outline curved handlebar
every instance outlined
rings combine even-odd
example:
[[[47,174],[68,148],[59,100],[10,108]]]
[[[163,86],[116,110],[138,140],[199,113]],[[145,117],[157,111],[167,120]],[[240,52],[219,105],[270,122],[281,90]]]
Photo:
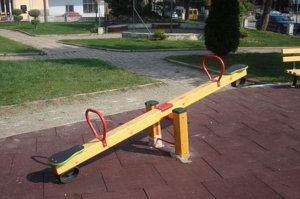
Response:
[[[86,120],[93,133],[95,138],[102,142],[104,147],[107,146],[106,140],[107,124],[105,119],[100,112],[94,109],[87,109],[85,113]],[[98,115],[101,121],[103,128],[103,135],[99,135],[96,131],[93,124],[92,123],[90,119],[89,112],[92,112]]]
[[[223,61],[219,56],[213,55],[207,55],[203,57],[202,62],[202,67],[208,77],[210,81],[214,81],[207,69],[206,64],[207,59],[214,59],[218,61],[221,65],[221,70],[219,74],[219,77],[217,81],[218,86],[220,86],[220,81],[225,71],[225,65]]]

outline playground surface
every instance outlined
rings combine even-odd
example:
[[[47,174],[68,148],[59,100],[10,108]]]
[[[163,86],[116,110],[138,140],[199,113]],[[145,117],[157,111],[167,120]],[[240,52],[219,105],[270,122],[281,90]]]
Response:
[[[82,122],[41,130],[0,139],[0,189],[0,199],[27,198],[81,198],[85,199],[100,198],[179,198],[256,198],[300,198],[300,124],[299,120],[300,104],[300,95],[299,88],[278,87],[270,88],[248,88],[228,90],[216,93],[188,107],[189,137],[192,163],[184,164],[172,158],[166,150],[173,150],[172,145],[160,150],[148,146],[147,132],[142,132],[94,158],[81,166],[78,178],[70,184],[58,184],[50,168],[47,164],[47,156],[77,144],[81,144],[91,139],[92,135],[86,122]],[[142,109],[107,116],[109,130],[143,113]],[[172,140],[172,125],[166,121],[163,125],[163,138]]]

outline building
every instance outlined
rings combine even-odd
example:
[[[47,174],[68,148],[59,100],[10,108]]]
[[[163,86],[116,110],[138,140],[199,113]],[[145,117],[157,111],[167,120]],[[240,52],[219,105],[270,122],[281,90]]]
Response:
[[[45,20],[50,21],[60,21],[68,19],[66,18],[77,17],[91,19],[97,17],[104,17],[105,13],[105,5],[104,0],[0,0],[0,12],[2,20],[12,20],[12,9],[21,9],[23,12],[23,20],[30,20],[30,17],[28,15],[28,11],[32,9],[37,9],[41,11],[41,15],[40,20],[43,21]]]

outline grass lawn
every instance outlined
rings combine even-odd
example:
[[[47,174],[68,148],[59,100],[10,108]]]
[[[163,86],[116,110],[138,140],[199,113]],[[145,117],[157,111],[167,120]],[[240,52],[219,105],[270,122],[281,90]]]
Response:
[[[278,33],[261,31],[247,29],[248,35],[248,37],[246,37],[240,40],[240,47],[287,47],[300,46],[300,41],[299,37],[294,37],[283,34]]]
[[[190,41],[184,40],[186,41],[180,40],[176,41],[160,40],[156,41],[144,39],[139,39],[119,38],[115,38],[113,39],[93,39],[71,40],[63,40],[63,42],[70,44],[78,44],[86,46],[98,47],[105,48],[113,49],[132,50],[156,49],[162,49],[183,48],[204,48],[203,41]]]
[[[19,53],[38,52],[42,52],[38,50],[31,47],[14,41],[0,36],[0,44],[1,42],[0,49],[0,53]]]
[[[97,39],[87,40],[89,39],[81,40],[63,40],[63,42],[71,44],[78,44],[86,46],[98,47],[105,48],[115,49],[132,50],[155,49],[161,49],[184,48],[205,48],[204,40],[194,41],[181,40],[177,41],[170,41],[166,40],[160,41],[154,41],[150,40],[138,39],[119,38],[117,39]],[[300,46],[300,39],[298,38],[282,34],[270,32],[266,32],[254,30],[248,30],[248,37],[244,38],[240,40],[240,47],[285,47]]]
[[[95,22],[62,22],[58,23],[54,22],[48,23],[40,23],[36,30],[34,27],[31,23],[27,22],[23,22],[18,25],[17,23],[13,22],[2,22],[4,23],[0,23],[0,28],[7,29],[14,29],[23,31],[31,34],[38,35],[43,35],[64,34],[85,34],[90,33],[90,29],[94,26]]]
[[[236,64],[245,64],[249,66],[248,71],[248,77],[251,79],[260,81],[265,82],[282,82],[291,81],[291,79],[286,76],[284,72],[286,68],[290,68],[293,66],[290,64],[282,64],[282,55],[279,53],[248,53],[246,54],[230,54],[223,58],[224,61],[227,68],[231,65]],[[191,64],[202,68],[201,64],[201,60],[203,56],[193,55],[187,56],[172,56],[167,58],[178,61]],[[208,60],[206,65],[210,69],[220,71],[220,64],[214,60]]]
[[[118,89],[155,82],[155,80],[142,76],[137,75],[126,70],[115,67],[105,62],[93,59],[74,59],[72,60],[56,60],[34,61],[0,61],[0,106],[16,104],[37,100],[41,100],[50,99],[63,96],[69,96],[82,93],[87,93],[112,89]]]

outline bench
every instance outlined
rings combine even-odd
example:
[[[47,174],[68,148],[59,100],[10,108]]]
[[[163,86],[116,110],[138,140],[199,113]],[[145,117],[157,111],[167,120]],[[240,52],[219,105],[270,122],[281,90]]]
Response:
[[[293,82],[292,87],[296,87],[298,77],[300,76],[300,69],[297,69],[296,66],[296,62],[300,62],[300,48],[291,48],[289,49],[282,49],[283,61],[284,63],[289,62],[293,62],[293,68],[291,69],[286,70],[286,73],[289,75],[293,76]]]

